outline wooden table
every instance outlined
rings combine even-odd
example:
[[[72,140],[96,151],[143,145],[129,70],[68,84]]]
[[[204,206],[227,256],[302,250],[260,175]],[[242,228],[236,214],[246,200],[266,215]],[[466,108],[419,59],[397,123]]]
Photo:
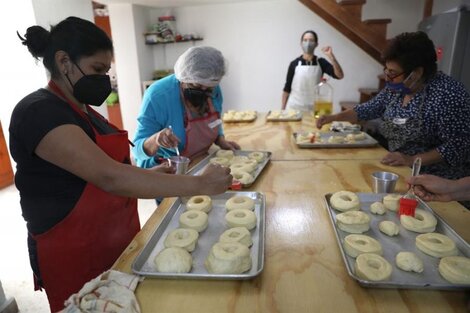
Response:
[[[403,193],[407,189],[403,178],[409,175],[409,168],[387,167],[376,160],[318,160],[314,161],[271,161],[251,189],[266,193],[266,242],[264,271],[254,279],[246,281],[229,281],[145,279],[137,288],[136,293],[143,313],[174,312],[218,312],[286,312],[395,312],[466,312],[466,294],[462,291],[403,290],[395,289],[375,289],[363,288],[348,276],[323,199],[325,194],[341,190],[348,190],[356,192],[371,192],[370,174],[377,170],[391,170],[400,175],[396,190]],[[131,273],[131,264],[150,237],[174,199],[165,199],[114,265],[114,269]],[[430,204],[465,240],[470,241],[470,213],[456,202]]]
[[[283,122],[276,122],[266,121],[266,117],[267,113],[258,113],[258,117],[254,122],[246,123],[224,123],[224,129],[227,139],[237,142],[243,150],[262,150],[272,152],[272,160],[373,160],[379,160],[383,158],[388,151],[378,145],[376,147],[348,149],[344,148],[334,149],[326,148],[307,149],[298,147],[293,138],[293,133],[301,130],[306,131],[318,131],[315,125],[315,121],[311,113],[305,113],[301,121]]]

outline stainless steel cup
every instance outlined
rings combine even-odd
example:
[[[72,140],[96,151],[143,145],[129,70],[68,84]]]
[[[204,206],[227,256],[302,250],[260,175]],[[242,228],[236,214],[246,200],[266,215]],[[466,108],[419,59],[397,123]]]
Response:
[[[186,174],[190,161],[190,159],[186,157],[182,156],[173,156],[168,159],[171,166],[175,168],[175,174]]]
[[[389,172],[381,171],[377,172],[372,173],[373,186],[373,191],[376,193],[392,193],[394,192],[396,183],[399,177],[397,174]]]

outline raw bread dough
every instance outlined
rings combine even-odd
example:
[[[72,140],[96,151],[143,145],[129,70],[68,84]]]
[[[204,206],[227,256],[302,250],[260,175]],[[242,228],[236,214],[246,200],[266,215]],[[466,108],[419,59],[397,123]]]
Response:
[[[359,210],[360,208],[360,202],[358,197],[355,193],[348,191],[338,191],[333,194],[330,198],[330,203],[333,208],[339,211],[345,212],[346,211]]]
[[[406,229],[414,232],[423,233],[429,233],[435,230],[437,224],[437,220],[432,213],[429,212],[422,209],[415,209],[415,217],[407,215],[401,215],[400,218],[401,225]]]
[[[241,182],[242,185],[246,185],[250,184],[254,181],[254,177],[249,173],[244,171],[237,171],[233,170],[232,169],[231,174],[233,177],[235,179]]]
[[[252,159],[256,160],[259,164],[260,163],[265,160],[265,154],[263,152],[255,151],[256,152],[252,152],[247,156],[251,159]]]
[[[226,158],[222,157],[214,157],[209,160],[210,163],[218,164],[227,167],[230,165],[230,160]]]
[[[346,232],[352,233],[356,233],[356,234],[365,232],[369,230],[370,226],[370,217],[365,213],[361,211],[349,211],[336,215],[336,223],[340,229]]]
[[[233,159],[234,153],[232,150],[219,150],[216,152],[216,156],[221,158],[225,158],[229,160]]]
[[[192,211],[187,211],[181,214],[179,218],[180,227],[185,228],[190,228],[195,230],[199,232],[201,232],[207,228],[208,224],[208,217],[207,213],[201,211],[191,210]]]
[[[448,281],[455,284],[470,284],[470,258],[465,257],[461,256],[449,256],[441,259],[439,263],[438,269],[440,274]]]
[[[208,256],[205,262],[205,267],[209,273],[222,274],[239,274],[248,271],[252,265],[249,247],[237,242],[231,243],[224,243],[218,242],[212,247]]]
[[[190,198],[186,204],[187,211],[188,210],[194,210],[201,211],[207,213],[212,209],[212,201],[210,197],[206,195],[197,195],[199,196],[194,196]]]
[[[381,244],[375,239],[369,236],[365,235],[356,234],[352,234],[345,237],[344,242],[344,249],[346,254],[354,258],[363,253],[371,253],[381,255],[383,253]]]
[[[240,209],[236,209],[228,212],[225,216],[225,218],[229,227],[244,227],[250,230],[256,227],[257,221],[256,215],[253,211]]]
[[[438,233],[427,233],[418,235],[415,240],[416,247],[423,252],[434,257],[440,258],[448,256],[454,256],[458,254],[458,251],[455,243],[448,236]]]
[[[191,270],[192,264],[192,257],[190,253],[186,250],[182,248],[176,247],[169,247],[171,248],[166,248],[159,252],[154,261],[157,271],[167,273],[187,273]]]
[[[379,224],[379,230],[383,233],[389,236],[395,236],[399,234],[399,229],[398,225],[391,221],[381,221]]]
[[[382,215],[386,213],[386,208],[382,202],[375,202],[371,204],[370,209],[371,213],[379,215]]]
[[[417,273],[421,273],[424,269],[424,265],[422,260],[414,253],[413,252],[401,251],[396,255],[396,259],[395,259],[397,267],[405,271],[412,271]]]
[[[383,203],[385,207],[389,210],[393,211],[397,211],[399,208],[399,201],[402,196],[399,194],[387,194],[383,199]]]
[[[254,210],[255,204],[254,200],[251,198],[247,196],[234,196],[232,197],[226,201],[225,206],[228,211],[235,210],[235,209]]]
[[[194,250],[199,236],[199,234],[196,230],[188,228],[178,228],[171,231],[167,236],[164,242],[165,247],[179,247],[184,249],[190,252]]]
[[[223,232],[219,238],[219,242],[227,242],[229,243],[234,242],[238,242],[248,247],[249,247],[253,244],[251,235],[247,228],[243,227],[235,227],[227,230],[224,233]]]
[[[380,255],[369,253],[365,253],[360,255],[356,258],[355,267],[355,272],[358,277],[364,279],[374,281],[380,281],[388,279],[391,275],[392,271],[392,267],[390,263]]]

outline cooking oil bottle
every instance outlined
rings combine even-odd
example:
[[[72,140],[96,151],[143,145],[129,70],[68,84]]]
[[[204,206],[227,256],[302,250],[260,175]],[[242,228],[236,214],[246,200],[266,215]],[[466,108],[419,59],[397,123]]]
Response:
[[[313,109],[314,114],[315,118],[317,118],[322,115],[328,115],[332,114],[333,108],[333,89],[331,85],[327,83],[327,78],[322,78],[319,84],[316,86],[314,94],[315,94]]]

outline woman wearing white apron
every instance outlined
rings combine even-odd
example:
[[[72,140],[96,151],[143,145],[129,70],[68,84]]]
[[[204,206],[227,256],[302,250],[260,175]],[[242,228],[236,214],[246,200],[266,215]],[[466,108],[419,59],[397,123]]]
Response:
[[[301,46],[304,52],[302,55],[291,62],[288,69],[286,81],[283,91],[282,100],[282,109],[294,109],[304,111],[312,110],[314,98],[314,91],[315,87],[320,81],[324,73],[336,79],[342,79],[344,75],[340,65],[337,61],[330,46],[323,47],[322,50],[330,60],[330,62],[323,58],[318,58],[314,55],[314,51],[318,44],[318,36],[314,31],[308,30],[303,33],[301,37]]]

